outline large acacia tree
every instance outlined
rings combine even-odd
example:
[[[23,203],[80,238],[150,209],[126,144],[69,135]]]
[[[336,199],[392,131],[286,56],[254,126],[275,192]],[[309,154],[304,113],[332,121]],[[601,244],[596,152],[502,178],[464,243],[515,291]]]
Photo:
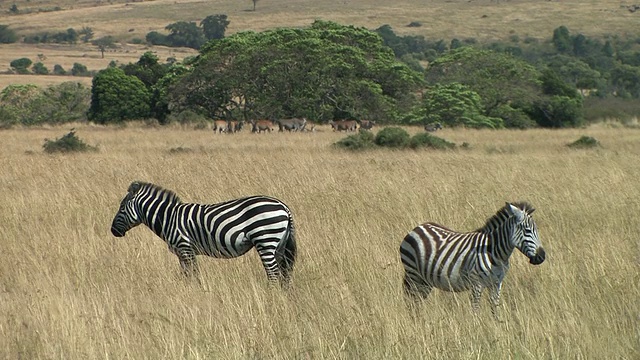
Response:
[[[316,120],[325,120],[342,117],[371,118],[389,121],[396,121],[402,112],[409,111],[415,100],[413,95],[422,84],[421,75],[396,60],[391,49],[383,45],[381,38],[370,30],[323,21],[315,21],[309,29],[280,29],[261,32],[243,32],[205,45],[190,72],[174,84],[168,94],[173,109],[191,109],[215,118],[240,118],[304,116]]]

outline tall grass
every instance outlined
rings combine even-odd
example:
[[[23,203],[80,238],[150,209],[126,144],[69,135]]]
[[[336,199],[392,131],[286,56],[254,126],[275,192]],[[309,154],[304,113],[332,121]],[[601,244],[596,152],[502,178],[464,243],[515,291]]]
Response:
[[[466,151],[395,150],[379,149],[353,153],[330,145],[345,136],[325,129],[313,134],[250,134],[222,135],[179,128],[107,128],[76,125],[77,135],[100,148],[98,153],[47,155],[41,150],[43,138],[53,138],[61,129],[8,130],[0,132],[0,225],[3,253],[0,270],[0,358],[50,359],[149,358],[157,359],[266,358],[408,358],[634,359],[640,357],[640,243],[638,239],[640,131],[599,127],[575,130],[485,131],[442,130],[438,135],[450,141],[473,145]],[[177,192],[184,201],[212,203],[250,194],[265,194],[280,198],[292,208],[297,223],[299,254],[290,291],[270,287],[256,253],[228,261],[199,257],[205,288],[181,278],[177,259],[151,231],[140,226],[121,238],[113,238],[108,227],[131,180],[151,181]],[[491,318],[486,293],[478,316],[472,314],[467,293],[453,294],[434,291],[418,315],[408,314],[402,296],[398,245],[409,229],[424,221],[435,221],[459,230],[474,230],[507,201],[527,200],[537,208],[535,216],[548,257],[542,266],[530,266],[524,256],[515,252],[503,289],[502,324]],[[597,150],[572,150],[565,145],[583,135],[593,136],[603,144]],[[191,152],[170,152],[178,147],[191,148]]]

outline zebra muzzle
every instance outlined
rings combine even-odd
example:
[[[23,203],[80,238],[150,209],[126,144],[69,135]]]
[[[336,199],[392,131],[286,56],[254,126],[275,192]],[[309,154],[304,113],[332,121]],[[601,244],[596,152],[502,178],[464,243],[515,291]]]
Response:
[[[125,236],[125,232],[118,229],[114,227],[112,227],[111,230],[112,234],[116,237],[121,237]]]
[[[537,265],[538,265],[544,262],[546,257],[546,254],[543,248],[539,248],[535,256],[530,257],[530,264]]]

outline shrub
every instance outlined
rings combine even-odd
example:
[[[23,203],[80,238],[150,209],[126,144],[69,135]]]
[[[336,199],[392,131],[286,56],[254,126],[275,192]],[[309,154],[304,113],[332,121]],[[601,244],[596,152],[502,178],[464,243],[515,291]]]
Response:
[[[374,141],[377,145],[381,146],[397,148],[401,148],[406,147],[410,140],[410,136],[407,131],[401,128],[397,127],[386,127],[379,131],[375,137]]]
[[[14,60],[10,62],[10,67],[14,68],[18,73],[28,73],[28,72],[27,68],[31,66],[32,65],[32,61],[28,58],[20,58]]]
[[[441,150],[447,149],[451,149],[455,148],[455,144],[439,137],[426,133],[418,133],[411,138],[409,142],[409,147],[413,149],[424,148],[431,148]]]
[[[6,44],[10,43],[14,43],[17,42],[18,38],[17,34],[13,30],[8,28],[8,25],[0,25],[0,43]]]
[[[357,134],[351,135],[333,144],[338,147],[344,148],[350,150],[361,150],[370,148],[374,146],[374,136],[371,132],[367,131],[361,131]]]
[[[89,76],[91,75],[85,65],[78,63],[74,63],[72,68],[71,73],[74,76]]]
[[[43,146],[45,153],[61,153],[78,152],[97,151],[96,147],[89,145],[85,143],[75,135],[75,131],[71,130],[70,132],[58,139],[54,140],[45,139],[45,142]]]
[[[53,73],[57,75],[66,75],[67,73],[65,69],[60,65],[59,64],[55,64],[53,69]]]
[[[567,147],[584,149],[589,148],[593,148],[600,147],[600,143],[595,138],[588,136],[582,136],[577,140],[572,143],[566,145],[569,146]]]
[[[42,62],[36,62],[32,67],[33,72],[36,74],[42,75],[46,75],[49,74],[49,70],[46,67]]]

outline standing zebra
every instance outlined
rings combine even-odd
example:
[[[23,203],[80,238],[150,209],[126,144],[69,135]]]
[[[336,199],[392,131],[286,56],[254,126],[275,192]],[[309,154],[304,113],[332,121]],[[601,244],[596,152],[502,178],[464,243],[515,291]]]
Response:
[[[536,225],[531,215],[535,210],[527,203],[508,203],[493,216],[489,218],[483,227],[473,232],[463,233],[457,232],[433,223],[423,223],[407,234],[400,246],[400,256],[405,270],[404,285],[405,294],[414,299],[421,297],[426,298],[434,287],[446,291],[460,292],[471,289],[471,300],[473,309],[477,311],[482,291],[486,287],[490,289],[491,310],[495,318],[498,319],[497,309],[503,280],[509,268],[509,258],[516,247],[530,259],[530,263],[536,265],[541,264],[545,259],[545,252],[541,245]]]
[[[166,242],[170,251],[178,257],[183,271],[187,277],[198,272],[195,255],[206,255],[218,258],[234,258],[244,254],[255,246],[270,281],[280,281],[282,285],[289,282],[296,255],[296,246],[292,213],[287,206],[277,199],[261,196],[253,196],[232,200],[217,204],[204,204],[183,203],[175,193],[150,183],[132,182],[112,222],[111,231],[115,237],[123,237],[128,230],[142,223],[148,226],[152,231]]]

